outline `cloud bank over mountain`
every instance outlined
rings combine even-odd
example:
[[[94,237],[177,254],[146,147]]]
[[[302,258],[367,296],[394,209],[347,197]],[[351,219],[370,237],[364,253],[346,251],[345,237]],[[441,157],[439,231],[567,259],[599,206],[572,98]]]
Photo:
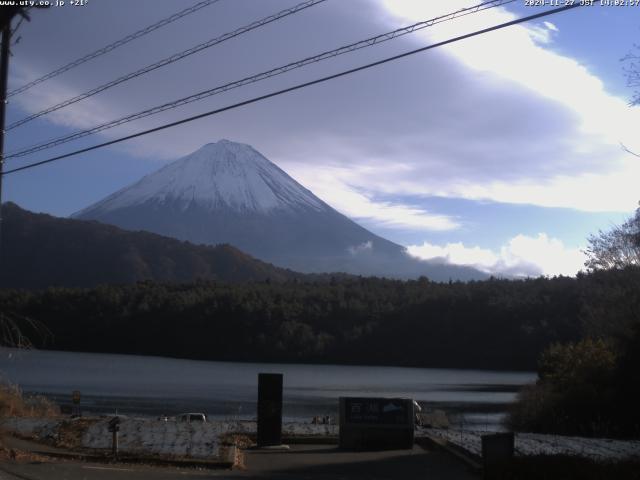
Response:
[[[408,247],[408,252],[416,257],[427,260],[439,259],[449,264],[470,266],[494,275],[507,275],[517,277],[553,276],[558,275],[573,276],[584,268],[586,256],[580,249],[568,248],[559,239],[547,237],[543,232],[534,237],[527,236],[521,234],[511,239],[497,251],[478,247],[469,247],[460,242],[454,243],[449,243],[444,246],[433,245],[427,242],[420,245],[412,245]]]

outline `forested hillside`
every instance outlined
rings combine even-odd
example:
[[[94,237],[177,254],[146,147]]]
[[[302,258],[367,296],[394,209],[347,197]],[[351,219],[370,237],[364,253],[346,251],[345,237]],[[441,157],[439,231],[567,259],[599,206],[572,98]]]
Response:
[[[53,337],[45,344],[36,339],[43,348],[84,351],[148,354],[214,360],[315,362],[510,369],[536,369],[539,353],[552,343],[575,341],[585,336],[625,338],[640,313],[640,269],[630,267],[622,270],[601,271],[575,278],[562,277],[521,280],[491,280],[465,283],[435,283],[423,278],[416,281],[399,281],[371,278],[339,279],[329,282],[255,282],[240,284],[210,282],[176,285],[147,282],[129,286],[101,286],[94,289],[50,289],[38,292],[4,290],[0,292],[0,308],[15,315],[40,321],[50,329]]]
[[[0,287],[25,288],[43,288],[51,286],[88,287],[109,283],[132,283],[143,280],[178,282],[192,281],[196,279],[231,281],[229,282],[270,279],[278,282],[303,276],[258,260],[229,245],[211,246],[197,245],[145,232],[129,232],[116,227],[95,222],[65,219],[43,214],[37,214],[24,210],[11,202],[2,206],[3,227],[0,266]]]

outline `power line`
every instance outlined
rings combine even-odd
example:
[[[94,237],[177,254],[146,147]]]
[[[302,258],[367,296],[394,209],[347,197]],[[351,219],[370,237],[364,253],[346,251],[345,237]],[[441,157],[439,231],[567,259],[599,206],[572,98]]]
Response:
[[[286,17],[323,2],[327,0],[306,0],[306,1],[237,29],[178,53],[142,68],[134,72],[127,74],[60,103],[28,116],[7,126],[5,130],[9,131],[42,116],[73,104],[102,92],[122,83],[143,75],[162,67],[169,65],[182,59],[206,49],[214,46],[258,28]]]
[[[134,40],[165,26],[183,17],[196,12],[221,0],[204,0],[196,4],[159,21],[95,51],[71,62],[45,75],[9,92],[8,97],[21,93],[45,81],[55,77],[84,63],[107,53]]]
[[[304,66],[385,42],[439,23],[510,3],[517,0],[492,0],[483,3],[424,21],[328,51],[269,70],[261,73],[219,86],[170,102],[96,126],[86,130],[53,139],[15,151],[9,153],[6,158],[17,158],[61,145],[80,138],[143,118],[191,103],[237,88],[273,77]]]
[[[220,113],[264,100],[331,80],[345,76],[381,65],[422,52],[504,28],[539,18],[555,14],[581,6],[580,2],[570,5],[560,7],[489,27],[433,44],[347,70],[270,93],[224,107],[213,110],[123,137],[37,162],[5,171],[2,176],[29,169],[101,148],[177,126]]]
[[[11,33],[11,37],[12,37],[16,34],[26,17],[22,16],[21,15],[16,25],[12,30]]]

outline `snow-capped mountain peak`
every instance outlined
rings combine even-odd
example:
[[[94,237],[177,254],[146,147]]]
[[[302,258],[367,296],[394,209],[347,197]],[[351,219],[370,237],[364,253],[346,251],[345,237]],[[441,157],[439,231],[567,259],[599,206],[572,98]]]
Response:
[[[194,152],[166,166],[74,215],[78,218],[116,225],[124,229],[148,231],[198,244],[230,244],[262,260],[303,272],[344,272],[360,274],[411,277],[426,275],[433,279],[477,278],[480,273],[474,270],[422,262],[410,257],[402,246],[377,236],[333,209],[250,146],[225,140],[205,145]]]
[[[264,213],[279,209],[311,209],[324,212],[329,207],[323,202],[249,145],[223,140],[213,143],[209,143],[192,153],[143,178],[138,182],[111,195],[102,201],[74,215],[79,217],[89,210],[105,212],[150,202],[177,205],[184,209],[194,204],[208,210],[229,209],[241,212],[251,211]]]

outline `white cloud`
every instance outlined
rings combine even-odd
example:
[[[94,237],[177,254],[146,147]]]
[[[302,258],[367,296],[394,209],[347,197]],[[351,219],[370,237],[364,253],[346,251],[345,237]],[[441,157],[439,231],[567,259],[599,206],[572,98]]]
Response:
[[[350,246],[348,249],[349,253],[354,256],[365,252],[371,252],[373,249],[373,245],[372,241],[367,241],[355,246]]]
[[[451,164],[461,168],[456,178],[430,182],[413,181],[421,175],[417,171],[397,181],[386,181],[388,192],[396,187],[418,194],[436,194],[448,196],[574,208],[591,211],[632,209],[637,201],[637,189],[630,183],[629,178],[639,178],[637,160],[632,166],[628,156],[619,147],[620,141],[635,151],[640,150],[640,140],[635,129],[640,122],[640,109],[629,108],[626,101],[607,92],[601,80],[576,60],[547,48],[552,41],[550,34],[559,30],[556,24],[546,21],[541,24],[533,23],[517,25],[445,47],[447,54],[475,73],[510,82],[501,86],[505,94],[516,86],[528,90],[533,98],[537,98],[538,105],[532,107],[542,111],[549,108],[551,102],[569,116],[563,120],[566,128],[554,132],[542,132],[544,121],[531,125],[530,138],[543,143],[558,141],[552,148],[536,155],[527,141],[509,137],[509,127],[502,123],[504,144],[495,146],[494,155],[511,158],[513,165],[524,164],[528,169],[514,170],[515,178],[503,178],[508,169],[502,174],[493,172],[490,158],[478,158],[478,164],[489,168],[494,178],[482,178],[465,164],[462,156],[447,158]],[[436,41],[514,19],[515,15],[502,8],[496,8],[442,24],[419,33],[426,41]],[[384,4],[389,14],[402,21],[411,22],[444,13],[436,2],[421,2],[409,0],[386,0]],[[612,195],[604,199],[593,196],[595,185],[606,186]],[[469,7],[474,1],[447,2],[446,10]],[[509,101],[506,97],[503,105],[495,104],[496,111],[508,109]],[[584,14],[577,9],[562,15]],[[522,110],[523,121],[532,110]],[[510,153],[501,149],[508,144]],[[415,161],[416,168],[425,168]]]
[[[408,252],[412,255],[422,259],[442,258],[450,264],[472,266],[487,273],[517,276],[562,275],[572,276],[582,269],[586,258],[580,249],[567,247],[558,239],[548,237],[545,233],[541,233],[534,237],[520,234],[512,238],[497,251],[476,247],[468,247],[460,242],[447,244],[443,246],[435,245],[425,242],[421,245],[413,245],[408,247]]]
[[[632,211],[637,205],[639,193],[637,187],[640,176],[640,162],[635,158],[625,158],[619,169],[610,173],[602,174],[585,173],[573,176],[565,175],[555,177],[543,183],[531,179],[518,182],[495,181],[487,184],[467,184],[451,185],[448,195],[470,199],[489,199],[500,202],[523,204],[534,203],[539,206],[571,208],[595,212],[620,211]]]
[[[525,178],[513,180],[489,179],[485,181],[452,179],[448,182],[442,182],[435,178],[422,179],[419,174],[393,179],[364,174],[352,180],[354,186],[367,185],[369,189],[391,194],[401,191],[406,194],[423,195],[431,195],[480,201],[491,201],[518,204],[532,204],[538,206],[552,208],[567,208],[591,212],[632,211],[636,208],[639,196],[637,186],[640,175],[640,161],[627,153],[627,158],[622,160],[618,169],[608,173],[582,173],[558,175],[544,181],[533,178]],[[313,183],[308,185],[313,188]]]
[[[97,98],[93,97],[60,109],[41,117],[57,125],[75,128],[84,128],[102,123],[106,119],[118,114],[118,109]],[[76,96],[80,93],[77,88],[61,81],[47,82],[46,87],[37,87],[30,89],[28,94],[21,94],[11,99],[12,102],[18,104],[24,110],[31,113],[39,112]],[[15,63],[16,78],[25,78],[32,79],[36,76],[26,63]],[[24,81],[17,81],[14,83],[21,85]]]
[[[547,29],[552,30],[550,31],[558,32],[559,30],[556,25],[551,22],[547,21],[544,21],[543,23]]]
[[[300,168],[294,164],[286,168],[287,172],[298,181],[312,190],[314,194],[348,217],[358,220],[371,220],[384,227],[433,231],[448,231],[457,229],[461,226],[456,219],[449,216],[432,213],[420,207],[387,201],[378,201],[366,192],[355,188],[349,185],[349,180],[364,174],[364,170],[375,171],[374,175],[380,174],[374,166],[369,166],[362,169],[355,167],[348,169],[326,167],[321,171]],[[385,170],[389,173],[394,170],[403,166],[387,166]]]

